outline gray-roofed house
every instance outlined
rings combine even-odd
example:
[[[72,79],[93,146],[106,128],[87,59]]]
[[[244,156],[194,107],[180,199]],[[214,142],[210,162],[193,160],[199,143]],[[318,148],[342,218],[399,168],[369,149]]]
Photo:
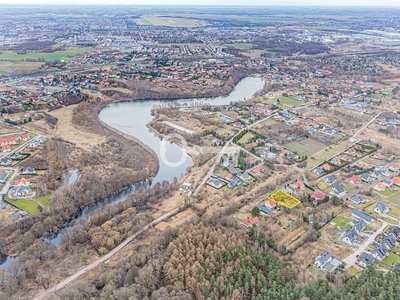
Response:
[[[231,180],[228,184],[228,187],[232,189],[234,189],[238,188],[241,183],[242,183],[240,179],[235,179]]]
[[[382,240],[382,244],[389,250],[393,248],[395,246],[396,242],[396,238],[394,234],[390,233],[390,234],[385,235],[383,239]]]
[[[224,184],[224,183],[221,179],[217,178],[211,178],[207,183],[215,188],[220,189]]]
[[[348,229],[344,237],[342,238],[343,242],[348,243],[346,244],[352,245],[356,239],[358,235],[358,233],[355,228],[353,228],[349,230]]]
[[[16,187],[13,187],[10,191],[10,192],[13,197],[17,197],[26,196],[30,194],[31,194],[32,191],[30,187],[28,186],[20,186]]]
[[[0,175],[0,181],[1,183],[5,183],[6,181],[6,177],[7,179],[8,174],[3,173],[1,174]]]
[[[376,247],[373,252],[372,255],[375,259],[382,260],[388,254],[388,250],[384,245],[380,245]]]
[[[336,183],[337,177],[336,175],[330,175],[326,177],[325,176],[324,182],[325,180],[325,183],[329,184],[333,184],[335,181]]]
[[[323,266],[332,259],[331,253],[327,251],[316,257],[314,263],[318,268],[323,269]]]
[[[332,193],[337,196],[340,197],[344,196],[347,192],[343,185],[341,184],[335,183],[334,185],[333,183],[332,189]]]
[[[394,235],[396,238],[399,237],[400,233],[400,228],[396,226],[391,226],[393,227],[390,227],[388,232],[394,234]]]
[[[274,211],[267,207],[262,206],[260,210],[260,214],[270,216],[274,215],[275,213]]]
[[[246,172],[242,173],[238,173],[236,176],[244,181],[249,180],[251,178],[249,174]]]
[[[363,195],[359,194],[355,194],[353,195],[348,199],[351,201],[357,204],[364,203],[365,201],[365,197]]]
[[[325,173],[324,169],[322,167],[318,167],[314,169],[313,172],[318,175],[321,175]]]
[[[389,212],[390,208],[386,205],[381,202],[378,202],[374,209],[374,211],[380,214],[382,213],[386,213]]]
[[[5,158],[3,158],[0,160],[0,164],[6,166],[10,165],[12,163],[12,159],[9,157]]]
[[[369,265],[371,265],[373,264],[375,260],[373,256],[372,255],[367,253],[363,253],[360,258],[359,260],[359,264],[363,267],[365,267]]]
[[[361,176],[361,180],[366,182],[370,182],[372,180],[371,176],[365,173],[364,172]]]
[[[25,168],[22,168],[20,173],[23,174],[36,174],[36,172],[35,168],[29,167]]]
[[[368,215],[356,209],[353,209],[352,212],[352,216],[359,219],[363,219],[367,224],[369,224],[373,221],[372,217],[371,217]]]

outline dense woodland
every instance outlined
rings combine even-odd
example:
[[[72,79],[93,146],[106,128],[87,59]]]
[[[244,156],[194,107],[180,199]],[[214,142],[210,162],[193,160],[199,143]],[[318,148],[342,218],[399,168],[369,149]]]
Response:
[[[61,299],[116,299],[120,300],[153,299],[173,300],[184,299],[300,299],[398,299],[400,278],[400,271],[391,272],[385,275],[372,268],[367,268],[359,279],[345,274],[339,274],[343,279],[343,285],[336,289],[326,280],[320,279],[308,284],[303,279],[302,270],[298,270],[280,259],[269,246],[271,240],[261,232],[251,237],[245,230],[234,227],[210,226],[195,219],[190,226],[183,226],[180,230],[168,229],[154,238],[149,245],[140,246],[134,253],[113,267],[106,267],[89,282],[82,280],[60,293]]]

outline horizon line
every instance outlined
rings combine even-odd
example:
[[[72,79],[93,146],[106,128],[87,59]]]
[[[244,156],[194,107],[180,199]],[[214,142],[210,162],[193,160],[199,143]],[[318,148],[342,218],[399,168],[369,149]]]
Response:
[[[185,7],[211,7],[209,6],[216,7],[286,7],[317,7],[319,8],[324,7],[328,8],[332,7],[355,8],[400,8],[400,4],[398,5],[345,5],[341,4],[337,5],[333,4],[325,5],[321,4],[321,5],[316,4],[312,5],[306,4],[302,5],[282,4],[276,5],[270,4],[266,5],[254,4],[249,4],[241,5],[239,4],[233,5],[207,4],[209,5],[199,4],[137,4],[115,3],[111,4],[105,3],[79,4],[81,3],[16,3],[1,3],[0,1],[0,6],[22,6],[20,5],[29,6],[92,6],[90,7],[99,6],[132,6],[130,7],[139,6],[147,6],[170,7],[174,7],[178,6]]]

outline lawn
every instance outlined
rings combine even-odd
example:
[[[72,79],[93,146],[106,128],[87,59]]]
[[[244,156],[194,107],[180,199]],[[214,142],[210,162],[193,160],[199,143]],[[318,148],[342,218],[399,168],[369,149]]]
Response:
[[[350,225],[345,225],[351,220],[347,218],[339,216],[338,216],[331,220],[330,224],[334,226],[338,226],[341,229],[350,229],[353,227]]]
[[[356,277],[358,277],[361,273],[362,272],[352,267],[351,266],[348,270],[350,274]]]
[[[307,167],[311,169],[317,166],[329,158],[342,151],[349,145],[348,141],[344,141],[336,145],[332,145],[327,148],[327,151],[321,151],[317,153],[313,156],[315,159],[308,160]]]
[[[37,170],[37,175],[44,175],[46,171],[47,170]]]
[[[388,198],[389,201],[394,203],[398,205],[400,205],[400,192],[397,192],[397,193],[390,195]]]
[[[281,106],[285,107],[285,104],[290,104],[294,106],[294,107],[298,107],[304,105],[304,102],[299,101],[288,97],[280,96],[279,97],[275,97],[267,100],[266,102],[269,103],[275,104],[278,99],[279,99]]]
[[[0,60],[19,61],[23,59],[40,59],[42,58],[46,61],[65,60],[69,56],[74,56],[83,53],[93,51],[89,48],[80,48],[78,49],[69,49],[62,51],[56,51],[52,53],[46,53],[38,51],[31,51],[24,54],[18,54],[13,51],[3,51],[0,55]]]
[[[316,140],[308,138],[300,141],[296,141],[285,144],[283,146],[287,149],[293,152],[295,152],[300,156],[305,156],[309,157],[311,156],[325,147],[326,146],[322,143]]]
[[[273,194],[269,196],[269,199],[274,201],[279,204],[288,208],[293,208],[301,203],[300,201],[282,190],[278,190]]]
[[[247,132],[238,142],[238,144],[246,144],[248,143],[250,139],[254,138],[256,136],[253,133],[249,132]]]
[[[223,191],[229,194],[231,194],[237,191],[239,189],[232,189],[227,186],[229,185],[226,185],[219,190],[222,191]]]
[[[237,49],[247,50],[253,48],[251,47],[255,46],[255,44],[247,43],[237,43],[233,44],[225,44],[225,46],[229,46],[233,47]]]
[[[323,191],[327,191],[325,190],[329,189],[329,185],[324,181],[322,180],[318,182],[317,187],[319,189]]]
[[[7,202],[11,204],[16,207],[20,208],[20,209],[25,211],[31,214],[35,214],[37,212],[38,204],[38,203],[32,200],[20,199],[12,199],[7,196],[3,199]]]
[[[397,255],[393,253],[390,253],[389,256],[385,257],[382,261],[382,263],[388,266],[392,266],[395,262],[400,262],[400,257]]]
[[[38,198],[35,199],[40,202],[42,205],[43,206],[50,206],[51,200],[51,194],[49,195]]]
[[[387,188],[386,189],[382,191],[378,191],[379,193],[387,197],[393,195],[394,193],[391,189]]]
[[[265,120],[254,126],[257,128],[261,128],[267,126],[269,126],[274,125],[279,123],[277,122],[273,119],[271,118],[269,118]]]

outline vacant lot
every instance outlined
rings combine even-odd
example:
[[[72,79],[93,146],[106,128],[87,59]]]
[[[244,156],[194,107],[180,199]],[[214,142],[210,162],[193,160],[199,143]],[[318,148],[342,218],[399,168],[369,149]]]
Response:
[[[348,141],[343,141],[338,144],[329,146],[326,150],[322,150],[313,155],[313,159],[309,160],[308,159],[307,168],[311,168],[315,167],[324,161],[338,153],[344,150],[348,145]]]
[[[280,96],[279,97],[271,98],[265,101],[265,102],[274,104],[275,103],[279,100],[280,104],[283,108],[288,104],[292,106],[297,107],[304,105],[305,103],[288,97]]]
[[[331,225],[339,227],[341,229],[351,229],[352,227],[351,225],[347,225],[347,223],[351,221],[350,219],[344,217],[338,216],[337,215],[330,223]]]
[[[270,199],[281,205],[291,209],[292,208],[293,208],[301,203],[300,201],[282,190],[278,190],[278,191],[271,195],[269,198]]]
[[[238,144],[247,144],[253,137],[254,139],[254,134],[250,132],[247,132],[238,142]]]
[[[300,156],[305,156],[309,157],[311,156],[325,147],[325,145],[317,140],[308,138],[301,141],[296,141],[285,144],[283,146],[289,150],[296,153]]]

